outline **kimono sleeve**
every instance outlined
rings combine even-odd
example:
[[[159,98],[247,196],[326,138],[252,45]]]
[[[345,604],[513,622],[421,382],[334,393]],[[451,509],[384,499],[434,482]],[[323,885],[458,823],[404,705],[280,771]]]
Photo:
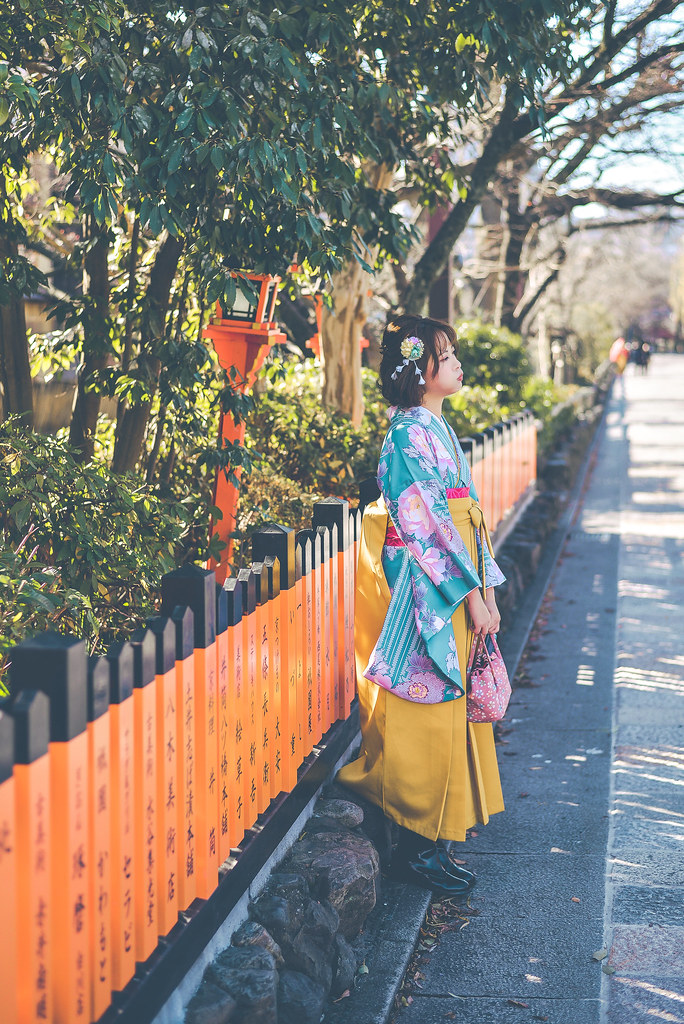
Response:
[[[418,631],[426,644],[448,624],[455,610],[468,593],[480,586],[479,575],[451,518],[446,495],[446,483],[441,474],[427,428],[420,423],[404,424],[397,426],[391,433],[391,439],[383,451],[378,479],[392,522],[410,554],[411,581]]]

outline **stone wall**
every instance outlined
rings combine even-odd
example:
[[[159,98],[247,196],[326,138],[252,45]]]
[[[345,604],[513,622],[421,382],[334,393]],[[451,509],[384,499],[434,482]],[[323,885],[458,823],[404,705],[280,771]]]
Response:
[[[349,942],[358,935],[378,899],[380,882],[380,855],[364,830],[364,811],[358,803],[341,799],[320,799],[305,830],[249,908],[249,919],[234,934],[230,945],[206,968],[201,985],[188,1006],[185,1024],[319,1024],[327,1000],[337,998],[352,986],[357,968],[356,956]]]

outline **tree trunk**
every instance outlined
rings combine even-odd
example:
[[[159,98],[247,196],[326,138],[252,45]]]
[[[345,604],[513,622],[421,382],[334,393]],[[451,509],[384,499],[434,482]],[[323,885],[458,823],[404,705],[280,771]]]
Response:
[[[169,235],[159,249],[151,271],[142,323],[143,344],[147,340],[147,351],[141,351],[138,361],[138,375],[146,380],[150,397],[148,401],[127,407],[121,419],[120,428],[116,439],[112,467],[114,472],[123,473],[134,469],[141,456],[150,411],[151,401],[157,389],[161,363],[155,352],[159,340],[163,335],[171,288],[182,250],[182,241]]]
[[[516,307],[524,291],[527,275],[522,266],[522,253],[530,226],[524,212],[520,212],[520,191],[518,180],[509,183],[503,203],[504,227],[496,307],[496,324],[512,331],[518,331],[520,326],[515,314]]]
[[[322,400],[324,405],[334,408],[349,417],[355,427],[360,427],[364,411],[362,388],[360,340],[367,317],[366,305],[369,276],[358,263],[353,263],[346,266],[333,276],[334,311],[323,307],[321,353],[323,364],[323,383]]]
[[[466,227],[472,214],[486,191],[499,163],[506,155],[516,140],[515,125],[518,104],[512,90],[508,90],[500,115],[472,171],[466,198],[456,204],[416,265],[408,290],[402,298],[403,308],[409,312],[421,312],[426,304],[432,284],[446,266],[450,254],[456,242]]]
[[[88,389],[94,372],[101,370],[106,366],[109,349],[108,327],[110,290],[108,267],[109,240],[105,230],[99,237],[87,254],[85,259],[84,290],[87,297],[91,300],[84,326],[84,362],[78,378],[77,393],[70,426],[70,444],[79,450],[81,461],[89,461],[93,456],[97,421],[100,409],[100,396]]]
[[[19,297],[0,307],[0,387],[2,391],[0,406],[0,419],[14,414],[22,416],[27,427],[32,429],[34,421],[33,399],[26,324],[23,298]],[[0,243],[0,254],[4,247]]]
[[[551,379],[551,368],[550,347],[548,335],[547,310],[547,302],[542,303],[537,318],[537,355],[538,371],[540,376],[546,379]]]
[[[321,331],[321,354],[323,365],[323,383],[322,400],[324,405],[336,409],[349,418],[355,427],[360,427],[364,410],[362,387],[360,341],[367,318],[367,301],[372,278],[357,262],[350,262],[333,276],[333,311],[323,308]],[[392,180],[392,171],[385,164],[366,166],[364,170],[374,189],[380,191],[388,188]]]
[[[0,419],[14,414],[22,416],[27,427],[32,429],[34,421],[33,399],[24,300],[21,295],[10,298],[7,304],[0,306],[0,388],[2,392],[0,404]],[[17,256],[17,245],[13,238],[13,227],[7,199],[3,196],[4,211],[0,216],[0,259],[2,263]]]
[[[521,333],[524,321],[532,311],[539,300],[545,293],[551,284],[555,282],[566,257],[565,247],[561,244],[552,258],[556,261],[546,275],[536,280],[534,284],[530,282],[528,289],[522,297],[513,313],[512,321],[513,325],[512,330]],[[547,262],[544,267],[549,267]]]

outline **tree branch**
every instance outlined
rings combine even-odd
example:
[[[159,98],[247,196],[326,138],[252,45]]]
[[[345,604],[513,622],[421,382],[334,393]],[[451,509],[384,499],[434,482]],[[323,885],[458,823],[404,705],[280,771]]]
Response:
[[[455,243],[465,228],[474,210],[479,204],[500,161],[514,143],[514,128],[518,106],[512,89],[507,89],[504,105],[470,177],[467,197],[455,205],[416,265],[410,285],[403,297],[403,309],[419,310],[423,308],[433,281],[437,278],[445,266]]]

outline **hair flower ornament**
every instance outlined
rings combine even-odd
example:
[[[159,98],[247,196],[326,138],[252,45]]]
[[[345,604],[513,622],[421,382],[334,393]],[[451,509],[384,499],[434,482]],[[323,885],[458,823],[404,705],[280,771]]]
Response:
[[[424,352],[424,344],[422,340],[415,336],[411,336],[403,339],[400,347],[400,351],[403,357],[402,362],[397,365],[394,371],[391,375],[391,379],[396,379],[406,365],[407,367],[410,361],[414,363],[415,374],[419,376],[420,384],[425,385],[424,379],[416,361],[421,358]]]

